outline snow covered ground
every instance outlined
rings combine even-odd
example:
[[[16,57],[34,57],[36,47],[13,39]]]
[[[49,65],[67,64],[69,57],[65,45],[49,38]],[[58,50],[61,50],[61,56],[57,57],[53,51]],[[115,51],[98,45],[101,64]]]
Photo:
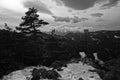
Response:
[[[102,80],[99,75],[95,72],[91,72],[90,70],[95,70],[95,68],[91,66],[80,61],[77,63],[71,63],[67,64],[67,67],[63,67],[61,68],[64,70],[60,71],[55,70],[61,75],[60,80]],[[32,70],[35,68],[40,69],[41,68],[45,68],[47,70],[51,70],[51,68],[45,67],[44,66],[40,67],[39,66],[37,67],[28,67],[24,69],[16,71],[13,72],[7,75],[3,76],[4,77],[0,80],[31,80],[32,76],[31,73],[32,75]],[[39,79],[42,80],[49,80],[47,79]]]

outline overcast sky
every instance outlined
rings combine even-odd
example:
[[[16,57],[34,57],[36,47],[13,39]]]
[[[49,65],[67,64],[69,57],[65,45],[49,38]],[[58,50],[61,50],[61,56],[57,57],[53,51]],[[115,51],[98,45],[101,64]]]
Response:
[[[0,25],[4,25],[4,23],[8,23],[8,25],[16,26],[19,25],[22,20],[21,19],[21,18],[28,9],[28,8],[33,7],[37,8],[39,12],[40,18],[45,20],[49,22],[50,24],[43,29],[48,30],[53,29],[55,28],[61,30],[81,30],[85,28],[88,28],[92,30],[105,30],[103,29],[111,30],[120,30],[120,0],[0,0]]]

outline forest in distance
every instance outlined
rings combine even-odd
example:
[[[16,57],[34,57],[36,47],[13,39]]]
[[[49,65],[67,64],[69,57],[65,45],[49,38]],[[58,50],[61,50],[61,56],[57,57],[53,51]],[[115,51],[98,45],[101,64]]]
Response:
[[[120,78],[119,76],[120,72],[120,30],[116,31],[103,30],[99,31],[90,31],[87,29],[84,30],[84,32],[69,32],[64,35],[57,35],[54,30],[49,33],[41,32],[38,28],[43,25],[47,25],[50,23],[43,21],[45,20],[39,20],[39,16],[37,13],[37,9],[33,8],[28,8],[30,9],[26,12],[24,17],[22,17],[23,22],[19,25],[21,26],[16,27],[16,30],[12,30],[6,23],[4,27],[4,29],[0,29],[0,78],[4,75],[8,74],[13,71],[21,69],[29,66],[33,66],[42,65],[50,67],[55,61],[60,61],[61,63],[69,61],[72,59],[80,59],[81,57],[78,52],[85,52],[86,56],[86,58],[89,58],[93,60],[97,66],[97,68],[99,68],[105,71],[104,75],[102,75],[103,80],[114,80],[112,79],[119,80]],[[101,66],[97,61],[96,63],[93,53],[97,53],[99,59],[103,61],[104,63],[105,64]],[[109,76],[112,74],[114,76]],[[106,78],[110,77],[109,78],[109,79]]]

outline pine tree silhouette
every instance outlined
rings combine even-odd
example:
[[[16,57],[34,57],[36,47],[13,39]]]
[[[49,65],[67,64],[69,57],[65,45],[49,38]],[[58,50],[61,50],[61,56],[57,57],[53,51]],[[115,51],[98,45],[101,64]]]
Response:
[[[16,31],[17,30],[23,33],[27,34],[31,34],[35,37],[37,34],[38,33],[40,32],[39,27],[41,27],[43,25],[47,25],[50,23],[43,21],[45,20],[39,19],[39,15],[36,13],[38,12],[36,8],[35,10],[34,6],[33,8],[28,8],[30,9],[26,12],[24,17],[22,17],[23,22],[18,26],[20,27],[16,27]]]

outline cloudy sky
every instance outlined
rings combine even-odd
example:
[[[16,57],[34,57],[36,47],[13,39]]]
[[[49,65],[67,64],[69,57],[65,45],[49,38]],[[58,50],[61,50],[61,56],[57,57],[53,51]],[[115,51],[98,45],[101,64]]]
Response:
[[[19,25],[22,21],[21,18],[28,9],[28,8],[33,7],[37,8],[39,12],[40,18],[46,20],[44,21],[48,21],[50,23],[49,25],[44,27],[43,29],[46,30],[56,29],[63,30],[70,30],[74,31],[78,30],[82,30],[86,28],[88,28],[91,30],[106,30],[104,29],[111,30],[120,30],[120,0],[0,0],[0,25],[4,25],[4,23],[8,23],[8,25],[15,26]]]

